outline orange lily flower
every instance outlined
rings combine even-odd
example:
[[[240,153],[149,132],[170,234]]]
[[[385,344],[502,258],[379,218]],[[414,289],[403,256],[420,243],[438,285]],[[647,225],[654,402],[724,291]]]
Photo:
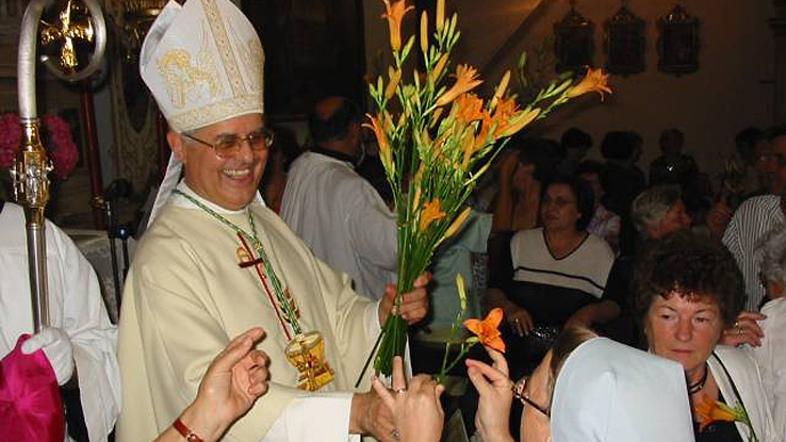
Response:
[[[426,203],[425,202],[423,211],[421,214],[419,222],[419,230],[423,232],[434,222],[443,218],[447,215],[441,208],[441,203],[439,199],[436,198]]]
[[[382,18],[386,18],[388,20],[391,48],[397,53],[401,48],[401,25],[404,15],[409,11],[414,9],[414,6],[406,6],[406,0],[392,0],[395,2],[391,5],[390,0],[382,0],[386,8],[386,13],[382,15]]]
[[[482,109],[483,107],[483,100],[479,98],[474,94],[470,93],[466,93],[459,96],[455,101],[453,105],[457,109],[456,120],[464,125],[468,124],[474,121],[482,119],[483,115]]]
[[[569,88],[565,95],[569,98],[574,98],[590,92],[598,92],[602,101],[604,97],[604,93],[613,93],[607,82],[608,78],[608,74],[604,74],[601,68],[594,70],[589,67],[586,76],[577,84]]]
[[[714,422],[722,421],[729,422],[733,422],[737,420],[737,415],[734,410],[722,402],[713,400],[705,396],[699,403],[695,405],[694,410],[700,424],[700,431],[702,431],[709,425]]]
[[[456,72],[456,82],[450,89],[440,96],[436,103],[436,106],[443,106],[451,102],[462,94],[470,91],[482,83],[482,81],[476,78],[478,73],[476,69],[467,65],[458,65]]]
[[[481,118],[482,122],[481,129],[475,140],[474,150],[480,150],[486,144],[490,129],[494,122],[491,116],[488,112],[484,111]]]
[[[497,133],[503,131],[507,126],[510,120],[514,115],[518,109],[518,105],[513,97],[509,97],[507,98],[500,98],[494,111],[493,116],[493,123],[496,123],[497,127]]]
[[[477,336],[482,344],[492,348],[503,353],[505,352],[505,344],[501,337],[501,333],[498,329],[503,317],[503,312],[501,308],[494,308],[489,313],[486,318],[482,320],[474,319],[469,319],[464,321],[464,326],[470,331]]]
[[[493,116],[485,112],[482,119],[483,123],[479,135],[476,137],[474,149],[479,151],[487,142],[487,138],[492,126],[496,127],[492,136],[495,140],[500,137],[499,133],[504,132],[509,125],[512,117],[513,119],[518,108],[516,101],[512,98],[500,98],[494,110]]]
[[[369,114],[366,114],[371,124],[367,123],[363,124],[363,126],[373,130],[378,143],[380,159],[385,169],[388,170],[393,167],[392,154],[389,142],[381,123],[379,114],[377,117],[373,117]]]

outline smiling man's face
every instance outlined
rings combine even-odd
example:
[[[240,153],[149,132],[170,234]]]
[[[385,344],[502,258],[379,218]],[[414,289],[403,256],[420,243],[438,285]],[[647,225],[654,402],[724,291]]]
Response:
[[[229,158],[219,158],[213,149],[174,132],[169,132],[168,139],[174,153],[183,161],[186,184],[197,194],[211,202],[229,210],[239,210],[251,202],[256,194],[264,169],[268,154],[268,149],[254,151],[247,141],[241,141],[239,150]],[[224,137],[236,137],[243,138],[260,130],[264,126],[261,114],[250,114],[229,119],[200,129],[192,133],[194,137],[213,144]]]

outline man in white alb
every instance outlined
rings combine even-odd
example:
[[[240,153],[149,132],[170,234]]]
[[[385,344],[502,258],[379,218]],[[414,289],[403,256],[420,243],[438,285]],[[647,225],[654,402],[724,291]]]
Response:
[[[256,346],[270,356],[270,390],[226,432],[226,439],[248,441],[345,441],[350,434],[370,434],[387,441],[396,433],[390,415],[370,387],[370,372],[357,389],[353,388],[382,324],[392,308],[394,292],[389,289],[378,303],[355,294],[348,278],[319,261],[274,212],[265,207],[257,191],[273,136],[263,121],[263,47],[251,24],[229,0],[187,0],[183,6],[173,0],[166,5],[149,32],[140,54],[140,72],[169,124],[168,142],[174,153],[151,217],[151,224],[139,244],[126,283],[120,324],[119,355],[123,385],[123,408],[117,430],[119,442],[149,440],[169,426],[193,398],[210,362],[235,336],[256,325],[264,328],[267,336]],[[424,276],[414,291],[405,295],[401,311],[410,321],[421,320],[427,308]],[[186,176],[177,184],[181,163]]]
[[[75,437],[84,437],[83,431],[91,441],[106,441],[113,428],[120,410],[120,375],[115,354],[117,330],[110,322],[101,294],[97,277],[92,267],[70,238],[52,223],[46,220],[46,232],[50,327],[45,327],[21,345],[22,354],[30,354],[41,349],[49,362],[66,401],[68,432]],[[20,206],[0,200],[0,359],[12,352],[21,334],[33,334],[33,326],[24,211]],[[81,406],[81,418],[77,406]]]
[[[310,117],[309,124],[314,146],[295,160],[290,169],[282,201],[281,217],[287,224],[311,249],[316,256],[338,271],[345,272],[353,280],[355,291],[372,299],[379,299],[386,284],[395,281],[397,262],[397,237],[396,218],[370,183],[355,171],[355,165],[362,156],[361,133],[361,114],[356,104],[343,97],[329,97],[317,103]]]

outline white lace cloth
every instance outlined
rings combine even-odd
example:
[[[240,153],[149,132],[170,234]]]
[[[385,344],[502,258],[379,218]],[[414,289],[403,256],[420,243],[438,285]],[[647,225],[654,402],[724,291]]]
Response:
[[[118,296],[113,278],[113,268],[110,243],[106,231],[82,229],[64,229],[94,268],[98,276],[104,301],[111,320],[116,325],[119,313]],[[118,273],[121,294],[124,282],[123,273],[123,268],[131,263],[124,263],[122,241],[115,238]],[[128,247],[129,261],[132,257],[136,241],[132,238],[128,238]]]

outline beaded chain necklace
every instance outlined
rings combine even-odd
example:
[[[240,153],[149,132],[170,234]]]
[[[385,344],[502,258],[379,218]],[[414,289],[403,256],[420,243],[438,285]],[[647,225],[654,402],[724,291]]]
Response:
[[[247,214],[252,233],[249,233],[191,196],[186,194],[178,189],[174,189],[173,193],[183,196],[199,208],[212,216],[226,226],[234,230],[237,234],[251,243],[262,263],[264,267],[264,271],[272,284],[274,293],[280,308],[283,310],[292,328],[295,335],[301,334],[302,330],[297,319],[296,315],[287,299],[278,277],[274,270],[262,243],[258,237],[255,223],[250,210],[246,209]]]

